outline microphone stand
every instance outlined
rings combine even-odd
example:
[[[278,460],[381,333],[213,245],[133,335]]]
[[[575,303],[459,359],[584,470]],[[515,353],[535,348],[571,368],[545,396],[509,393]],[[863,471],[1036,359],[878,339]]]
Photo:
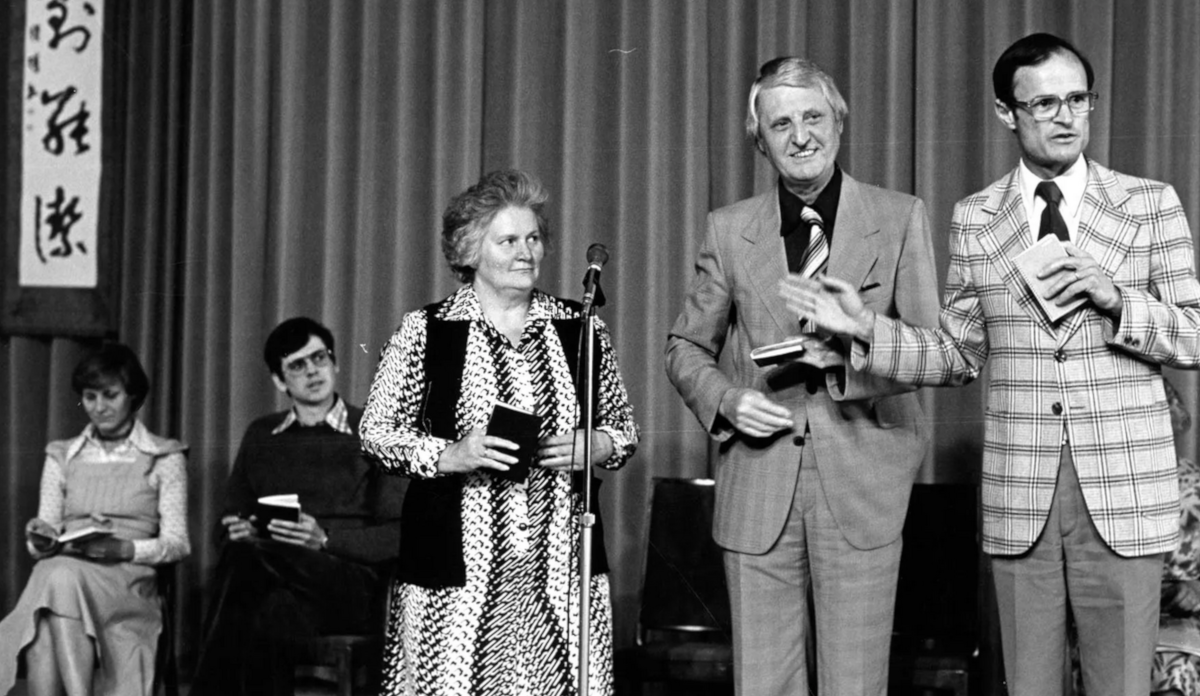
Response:
[[[595,315],[595,305],[589,303],[582,319],[584,326],[581,338],[583,356],[577,378],[583,389],[580,401],[584,434],[583,503],[580,515],[580,535],[579,568],[580,572],[579,593],[580,616],[579,621],[579,696],[588,696],[590,676],[590,586],[592,571],[592,538],[596,517],[591,508],[592,494],[592,441],[594,405],[593,400],[593,378]]]

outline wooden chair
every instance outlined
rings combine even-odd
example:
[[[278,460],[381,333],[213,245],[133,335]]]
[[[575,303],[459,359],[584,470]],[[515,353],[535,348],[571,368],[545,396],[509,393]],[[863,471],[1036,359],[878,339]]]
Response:
[[[687,694],[698,693],[704,685],[732,685],[732,654],[729,605],[721,552],[710,536],[714,501],[714,482],[709,479],[656,478],[650,510],[649,540],[636,647],[618,651],[613,665],[618,688],[636,693],[644,682],[688,682]]]
[[[335,683],[337,696],[352,696],[356,684],[365,689],[373,689],[379,675],[372,672],[379,665],[382,655],[383,633],[367,635],[333,635],[321,636],[310,641],[306,647],[306,656],[296,670],[297,676],[308,677]]]
[[[162,627],[157,647],[154,680],[154,693],[163,696],[179,696],[179,679],[174,637],[175,625],[177,563],[157,567],[156,577],[157,589],[162,605]]]
[[[375,614],[380,619],[377,632],[366,634],[323,635],[308,641],[295,671],[298,677],[311,678],[336,684],[337,696],[352,696],[356,686],[365,692],[374,693],[378,687],[386,627],[388,619],[388,600],[391,582],[394,572],[394,563],[384,563],[380,569],[381,583],[374,601],[376,607]]]

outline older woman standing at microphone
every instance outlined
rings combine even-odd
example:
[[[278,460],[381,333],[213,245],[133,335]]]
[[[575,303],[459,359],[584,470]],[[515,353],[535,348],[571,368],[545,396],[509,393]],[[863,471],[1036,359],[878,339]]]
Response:
[[[581,305],[544,294],[535,288],[549,239],[543,209],[547,196],[539,182],[521,171],[499,171],[484,175],[478,183],[452,200],[443,217],[442,250],[464,286],[442,301],[408,314],[385,348],[367,402],[361,428],[364,450],[391,472],[412,478],[403,515],[399,572],[391,593],[384,694],[577,694],[579,575],[577,514],[582,505],[583,431],[574,383],[581,325]],[[639,436],[606,326],[597,321],[596,410],[591,450],[593,463],[611,470],[622,466],[632,454]],[[611,694],[611,606],[600,528],[594,537],[590,632],[591,694]],[[527,471],[519,465],[516,442],[485,433],[497,402],[540,416],[535,459]]]

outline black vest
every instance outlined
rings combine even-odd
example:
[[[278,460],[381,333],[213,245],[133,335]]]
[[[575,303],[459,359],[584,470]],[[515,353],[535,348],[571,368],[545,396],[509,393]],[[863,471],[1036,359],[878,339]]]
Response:
[[[396,580],[400,582],[433,589],[465,585],[466,575],[463,553],[462,495],[463,473],[411,480],[404,501],[401,525],[401,539]],[[427,334],[424,359],[425,377],[423,402],[418,423],[427,434],[451,441],[460,440],[454,414],[461,394],[461,382],[470,321],[444,321],[436,318],[442,303],[426,306]],[[559,336],[574,379],[576,375],[582,324],[577,318],[551,321]],[[608,572],[598,500],[600,480],[592,478],[592,508],[597,520],[592,533],[592,573],[596,574]],[[599,360],[593,364],[593,404],[599,391]],[[582,471],[574,474],[576,490],[582,490]]]

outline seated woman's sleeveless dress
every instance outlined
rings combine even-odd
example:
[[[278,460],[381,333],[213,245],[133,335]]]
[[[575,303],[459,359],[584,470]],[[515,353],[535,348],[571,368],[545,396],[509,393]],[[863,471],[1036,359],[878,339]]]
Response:
[[[35,638],[37,616],[43,612],[80,621],[93,641],[98,659],[93,682],[96,696],[146,696],[152,693],[156,652],[162,617],[153,564],[176,561],[188,552],[185,530],[181,546],[151,550],[150,558],[140,559],[135,549],[135,562],[96,562],[61,554],[37,561],[17,605],[0,624],[0,693],[7,693],[15,681],[18,656]],[[90,437],[91,427],[76,439],[52,442],[47,448],[47,469],[57,463],[62,475],[61,525],[64,532],[88,526],[98,518],[110,520],[117,537],[135,540],[153,540],[160,532],[160,489],[165,479],[182,475],[184,444],[152,435],[138,422],[127,441],[108,454]],[[166,476],[162,469],[166,466],[180,468]],[[186,521],[186,507],[180,516]]]

